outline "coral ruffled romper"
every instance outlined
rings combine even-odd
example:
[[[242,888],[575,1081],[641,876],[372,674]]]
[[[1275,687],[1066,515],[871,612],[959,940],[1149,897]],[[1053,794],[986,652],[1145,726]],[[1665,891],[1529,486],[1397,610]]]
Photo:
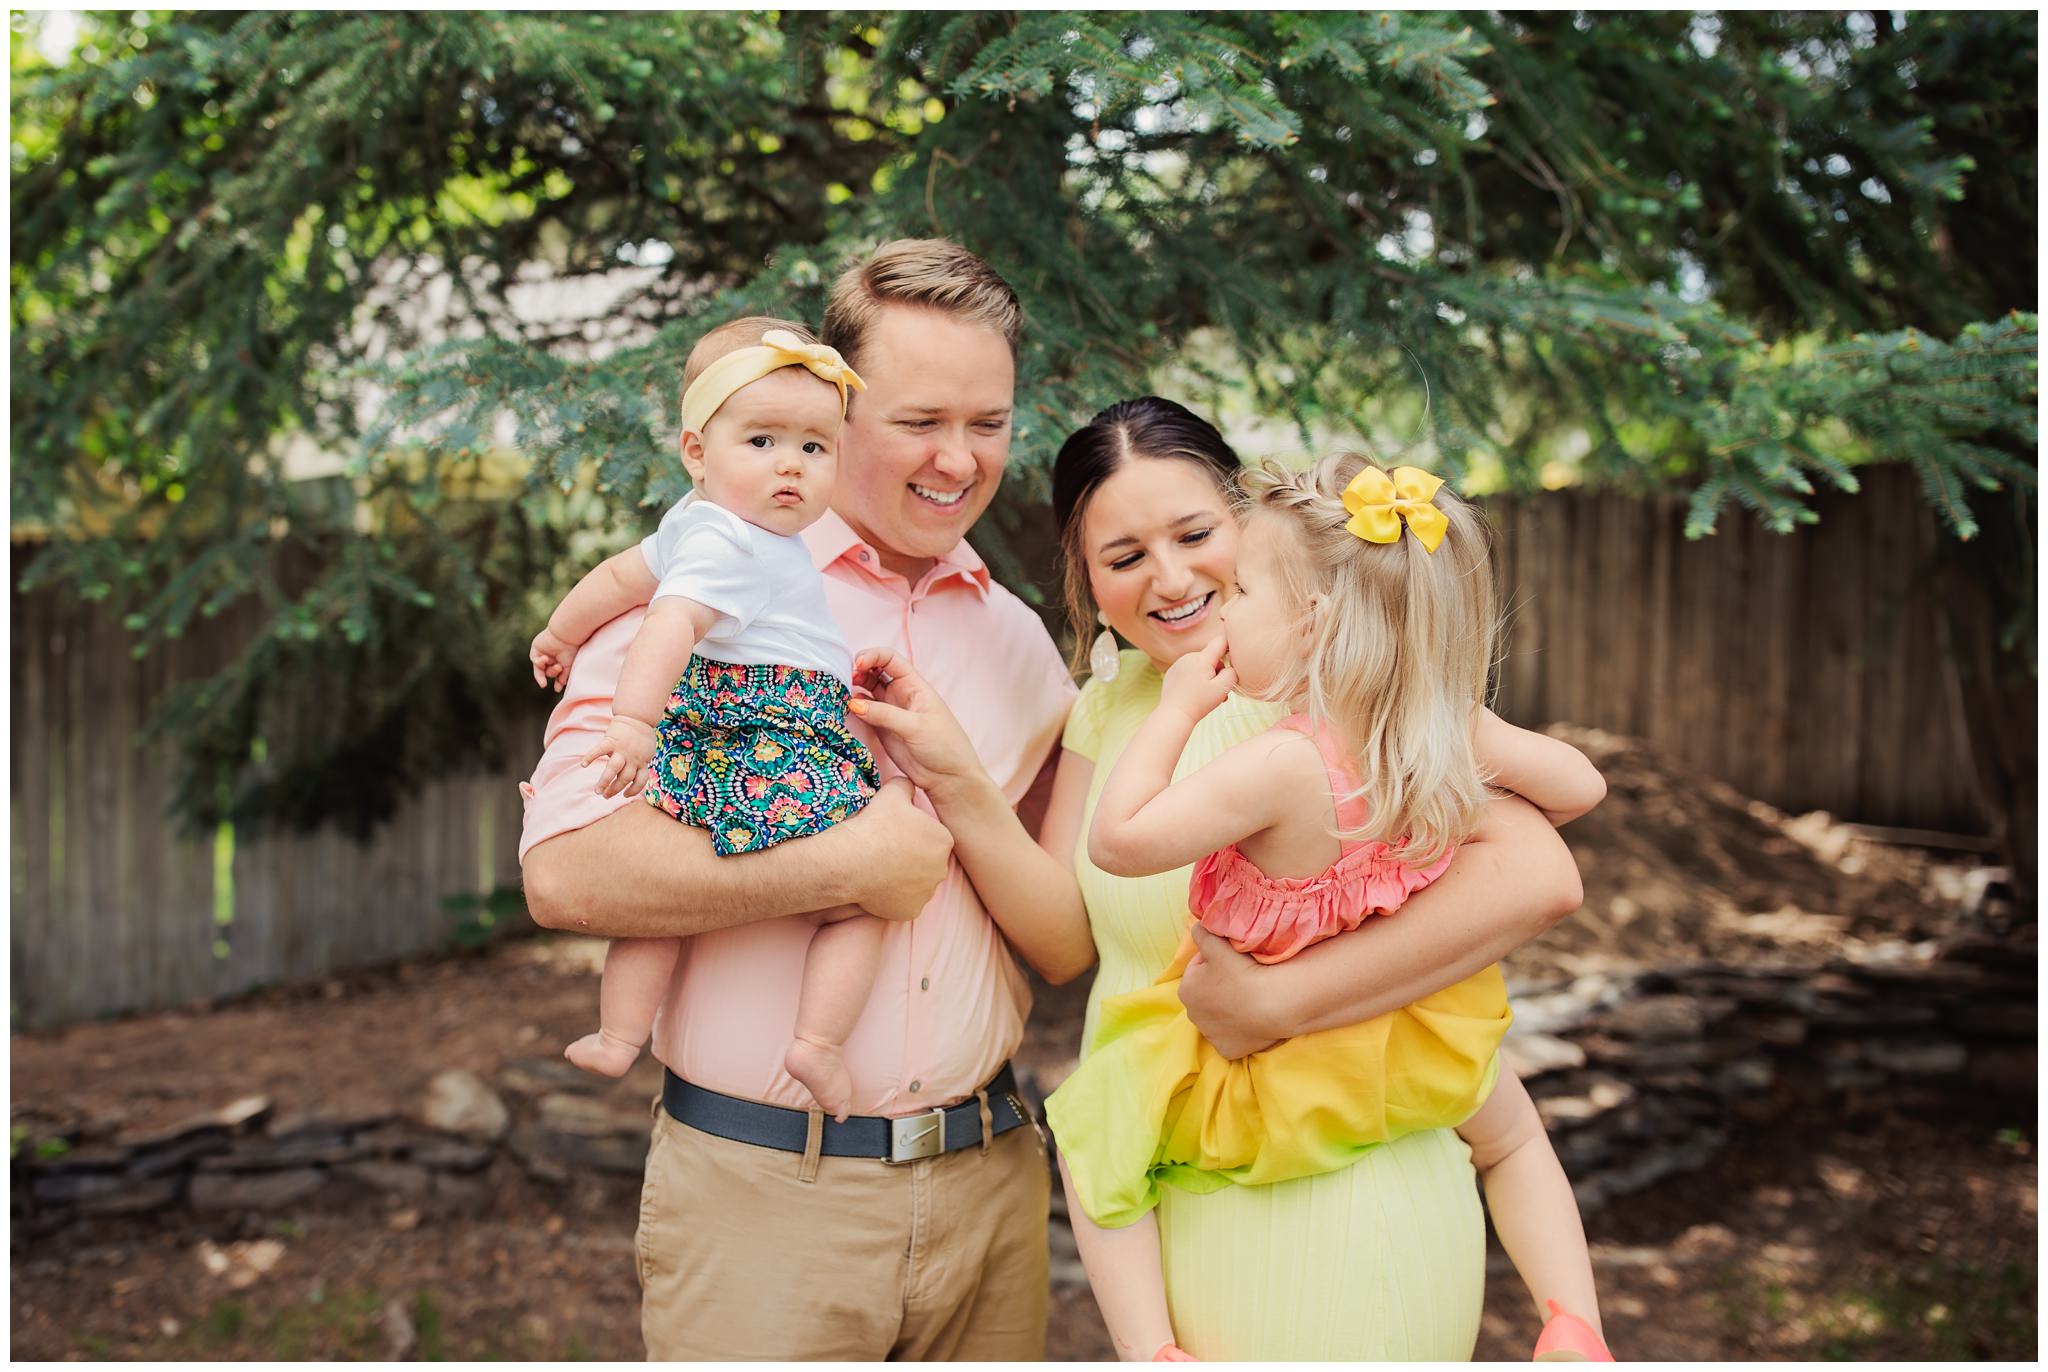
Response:
[[[1226,1060],[1194,1029],[1179,1000],[1177,983],[1194,949],[1187,939],[1153,987],[1104,1001],[1095,1047],[1047,1102],[1047,1113],[1085,1212],[1105,1228],[1132,1223],[1157,1203],[1160,1182],[1195,1192],[1284,1181],[1340,1170],[1392,1138],[1467,1118],[1489,1093],[1497,1071],[1496,1051],[1511,1019],[1504,982],[1496,966],[1390,1015],[1285,1041],[1241,1060]],[[1449,867],[1450,852],[1424,869],[1396,862],[1385,843],[1348,841],[1330,869],[1303,880],[1267,877],[1233,845],[1198,862],[1190,884],[1189,906],[1205,927],[1263,963],[1282,961],[1319,940],[1357,928],[1370,914],[1388,915]],[[1299,713],[1279,722],[1312,738],[1322,754],[1341,829],[1356,830],[1365,818],[1361,801],[1340,799],[1358,786],[1335,735]]]

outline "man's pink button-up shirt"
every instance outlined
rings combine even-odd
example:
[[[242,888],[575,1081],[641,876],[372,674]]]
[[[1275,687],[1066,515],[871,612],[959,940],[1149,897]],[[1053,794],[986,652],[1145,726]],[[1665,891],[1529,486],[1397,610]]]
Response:
[[[829,512],[802,535],[826,581],[827,601],[852,650],[889,646],[906,655],[944,698],[1013,807],[1021,801],[1055,746],[1076,690],[1037,614],[991,578],[980,557],[962,542],[913,585],[888,570],[837,514]],[[1031,1000],[1026,982],[963,869],[955,862],[920,918],[888,927],[876,984],[846,1047],[856,1114],[901,1115],[957,1101],[983,1084],[1018,1047]],[[783,1070],[813,925],[783,917],[689,937],[653,1032],[653,1051],[675,1073],[710,1090],[796,1108],[809,1105],[808,1093]],[[603,731],[624,657],[644,612],[636,611],[601,627],[577,655],[562,699],[548,721],[545,751],[528,785],[521,851],[643,799],[602,798],[580,760]],[[870,747],[885,778],[895,771],[866,725],[851,715],[847,722]]]

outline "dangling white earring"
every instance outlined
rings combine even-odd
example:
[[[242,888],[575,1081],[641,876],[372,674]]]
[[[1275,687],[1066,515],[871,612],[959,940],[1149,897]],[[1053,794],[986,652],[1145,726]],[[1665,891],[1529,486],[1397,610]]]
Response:
[[[1115,681],[1120,669],[1120,658],[1114,635],[1108,628],[1106,617],[1099,615],[1099,620],[1104,626],[1103,630],[1092,642],[1089,657],[1089,666],[1094,677],[1105,682]]]

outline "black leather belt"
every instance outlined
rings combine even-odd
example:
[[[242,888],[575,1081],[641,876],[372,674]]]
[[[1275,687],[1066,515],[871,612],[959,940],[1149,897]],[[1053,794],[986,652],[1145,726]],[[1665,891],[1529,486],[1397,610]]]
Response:
[[[853,1116],[842,1122],[824,1117],[821,1152],[825,1156],[870,1158],[897,1165],[980,1144],[982,1129],[979,1101],[972,1097],[958,1104],[896,1118]],[[723,1095],[692,1084],[665,1069],[662,1104],[671,1117],[689,1127],[730,1140],[802,1154],[806,1151],[810,1113]],[[991,1137],[1030,1122],[1010,1065],[1006,1063],[984,1088],[988,1099]]]

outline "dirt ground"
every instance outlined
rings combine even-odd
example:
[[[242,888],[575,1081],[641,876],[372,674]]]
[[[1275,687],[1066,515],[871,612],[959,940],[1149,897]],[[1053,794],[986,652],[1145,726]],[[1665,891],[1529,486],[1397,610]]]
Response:
[[[637,1182],[597,1173],[550,1185],[503,1156],[482,1174],[482,1189],[454,1213],[332,1183],[308,1202],[260,1221],[173,1214],[84,1220],[43,1238],[14,1234],[10,1322],[13,1356],[27,1359],[640,1358],[632,1248]],[[2037,1140],[2034,1117],[1830,1113],[1816,1106],[1806,1115],[1741,1126],[1706,1169],[1610,1204],[1587,1219],[1611,1342],[1625,1359],[2032,1359],[2037,1351]],[[85,1137],[163,1125],[255,1092],[270,1096],[277,1114],[407,1112],[436,1072],[462,1066],[491,1079],[506,1062],[554,1055],[592,1019],[601,943],[549,936],[259,993],[240,1001],[13,1037],[11,1115],[18,1138]],[[1510,979],[1522,986],[1700,958],[1794,961],[1940,936],[1961,923],[1986,874],[1969,863],[1878,846],[1818,817],[1788,818],[1705,781],[1664,771],[1625,741],[1572,732],[1609,776],[1609,803],[1568,832],[1586,879],[1586,910],[1510,960]],[[1056,1225],[1050,1357],[1095,1360],[1107,1352],[1100,1321]],[[1042,989],[1019,1065],[1045,1083],[1063,1076],[1077,1045],[1084,985]],[[1525,1359],[1537,1322],[1499,1250],[1492,1253],[1480,1358]],[[615,1088],[622,1100],[647,1100],[659,1071],[646,1061]]]

